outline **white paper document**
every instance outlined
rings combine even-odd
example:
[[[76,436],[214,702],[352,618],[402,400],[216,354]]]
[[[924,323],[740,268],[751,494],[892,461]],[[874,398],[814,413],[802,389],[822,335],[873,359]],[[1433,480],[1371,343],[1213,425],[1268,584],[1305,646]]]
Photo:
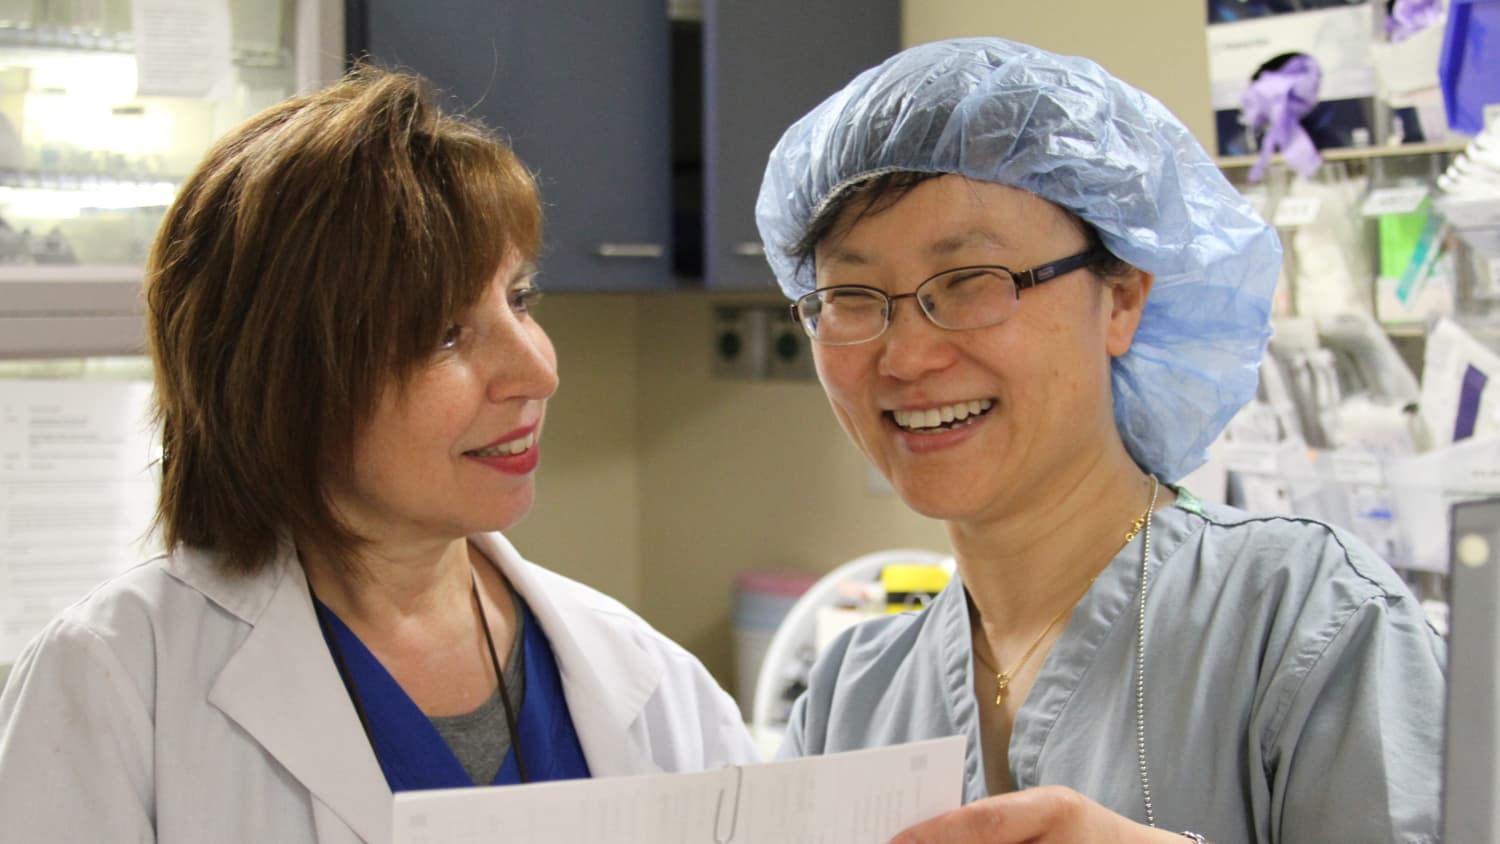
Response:
[[[132,0],[133,30],[138,72],[138,96],[156,95],[207,98],[227,94],[232,68],[231,21],[228,0]]]
[[[146,558],[145,537],[155,505],[159,483],[154,464],[158,443],[147,421],[151,383],[20,380],[0,381],[0,664],[12,662],[21,649],[50,619],[108,577]]]
[[[395,798],[393,844],[485,844],[514,841],[577,844],[883,844],[905,828],[961,805],[965,739],[954,736],[888,747],[694,773],[609,778],[529,785],[398,793]]]

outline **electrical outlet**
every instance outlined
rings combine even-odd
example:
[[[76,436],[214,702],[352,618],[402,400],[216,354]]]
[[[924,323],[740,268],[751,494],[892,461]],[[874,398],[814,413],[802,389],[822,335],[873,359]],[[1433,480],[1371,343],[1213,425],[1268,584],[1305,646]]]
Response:
[[[768,348],[768,359],[767,374],[772,378],[795,379],[816,379],[810,339],[786,308],[776,308],[767,312],[767,319],[770,325]]]
[[[768,346],[769,334],[766,309],[752,306],[722,306],[715,308],[711,341],[711,372],[715,377],[753,379],[766,377],[768,364]]]

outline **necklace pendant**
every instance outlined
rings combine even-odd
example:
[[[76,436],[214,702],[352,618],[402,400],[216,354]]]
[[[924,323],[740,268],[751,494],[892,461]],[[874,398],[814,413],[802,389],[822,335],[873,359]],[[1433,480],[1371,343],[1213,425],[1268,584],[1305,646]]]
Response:
[[[995,700],[995,705],[1001,705],[1008,693],[1009,677],[1003,672],[996,674],[997,692]]]

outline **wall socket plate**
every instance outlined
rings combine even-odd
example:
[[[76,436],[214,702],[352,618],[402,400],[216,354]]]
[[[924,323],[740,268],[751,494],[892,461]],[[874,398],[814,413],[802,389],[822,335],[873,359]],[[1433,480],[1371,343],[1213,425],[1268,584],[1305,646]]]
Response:
[[[716,377],[726,378],[757,379],[766,377],[769,355],[767,347],[769,332],[767,325],[767,309],[756,306],[719,306],[714,309],[711,336],[711,373]]]
[[[769,358],[767,369],[768,377],[774,378],[804,380],[817,379],[812,353],[811,342],[801,326],[792,316],[788,308],[780,308],[774,313],[768,315],[769,333],[767,348]]]
[[[715,377],[757,380],[764,379],[811,380],[816,378],[810,340],[785,306],[757,304],[717,306],[714,310],[711,341],[711,372]]]

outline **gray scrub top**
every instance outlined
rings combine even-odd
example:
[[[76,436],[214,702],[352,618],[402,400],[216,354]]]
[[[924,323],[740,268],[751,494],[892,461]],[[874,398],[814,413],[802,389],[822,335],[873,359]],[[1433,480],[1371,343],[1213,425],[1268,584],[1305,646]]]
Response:
[[[1446,649],[1403,582],[1370,548],[1341,530],[1307,519],[1258,515],[1199,502],[1182,490],[1178,503],[1153,516],[1146,617],[1145,729],[1154,813],[1160,828],[1198,832],[1218,844],[1245,842],[1434,842],[1438,841]],[[865,622],[838,637],[813,667],[807,691],[794,706],[781,757],[820,754],[958,734],[967,737],[964,802],[986,797],[966,593],[957,577],[925,610]],[[1015,787],[1068,785],[1120,815],[1146,821],[1136,753],[1135,660],[1141,536],[1112,560],[1075,608],[1017,715],[1008,750]]]

